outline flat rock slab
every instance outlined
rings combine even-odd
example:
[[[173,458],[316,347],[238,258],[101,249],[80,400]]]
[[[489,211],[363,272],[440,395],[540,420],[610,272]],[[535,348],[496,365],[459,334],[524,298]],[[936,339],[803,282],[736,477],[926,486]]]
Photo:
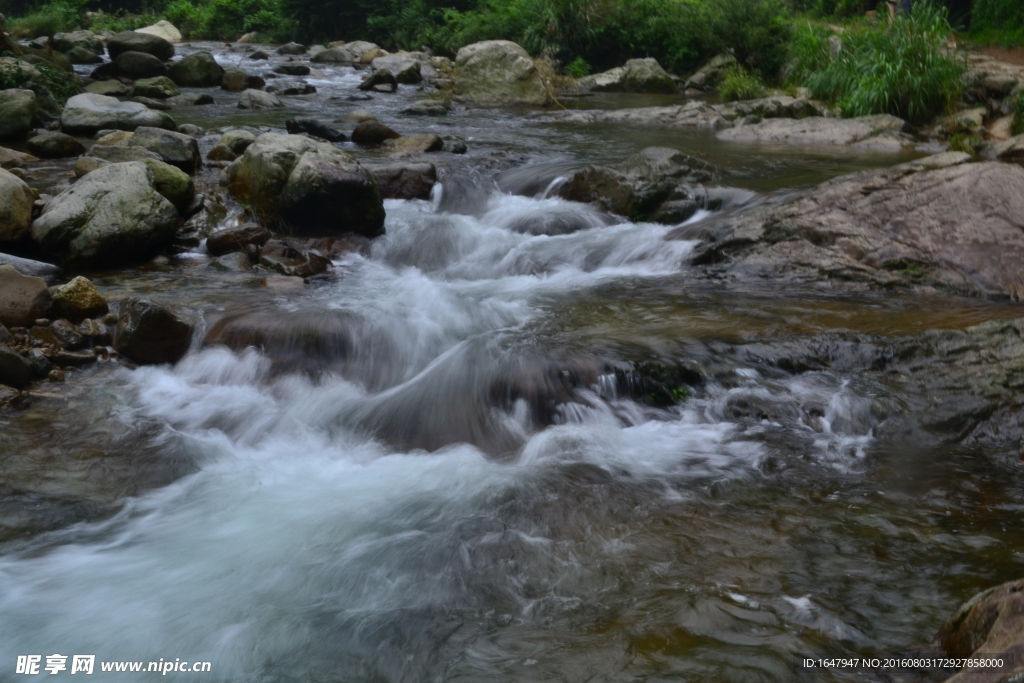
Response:
[[[836,178],[780,206],[769,206],[738,217],[721,216],[678,229],[671,237],[703,239],[693,252],[691,262],[706,267],[704,275],[738,284],[775,282],[814,288],[849,289],[880,287],[913,287],[976,296],[990,296],[1024,300],[1024,273],[1019,266],[1024,258],[1024,167],[994,162],[968,164],[966,153],[946,153],[895,167]]]
[[[741,125],[719,131],[717,135],[718,139],[734,142],[757,143],[779,143],[805,145],[853,146],[867,149],[900,151],[913,148],[916,141],[905,133],[906,122],[893,116],[881,115],[848,119],[813,117],[801,119],[781,118],[769,118],[752,125]]]

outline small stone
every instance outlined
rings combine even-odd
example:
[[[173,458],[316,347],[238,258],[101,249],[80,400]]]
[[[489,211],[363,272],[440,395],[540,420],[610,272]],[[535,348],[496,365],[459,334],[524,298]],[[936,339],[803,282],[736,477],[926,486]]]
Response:
[[[108,312],[108,304],[92,282],[83,276],[78,276],[65,285],[57,287],[53,293],[53,310],[55,316],[67,319],[76,324],[81,322],[85,319],[101,316]]]
[[[64,371],[58,368],[55,368],[49,372],[47,376],[47,380],[54,383],[61,382],[65,381],[66,376]]]
[[[400,134],[387,126],[375,120],[371,121],[366,121],[357,125],[352,134],[351,138],[354,143],[364,146],[372,146],[382,144],[385,140],[397,138],[401,137]]]

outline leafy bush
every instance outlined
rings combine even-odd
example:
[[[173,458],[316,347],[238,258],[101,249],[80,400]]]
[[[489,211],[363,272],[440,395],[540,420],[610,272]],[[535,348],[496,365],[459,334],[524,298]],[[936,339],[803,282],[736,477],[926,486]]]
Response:
[[[971,31],[975,38],[983,42],[992,42],[1001,43],[1008,47],[1014,45],[1024,44],[1024,4],[1017,0],[976,0],[971,13]]]
[[[275,41],[289,40],[295,32],[295,24],[284,16],[283,8],[279,0],[196,0],[174,0],[164,11],[165,18],[179,28],[186,37],[197,38],[233,39],[244,33],[255,31],[260,33],[263,39]]]
[[[834,56],[829,50],[828,36],[814,29],[806,30],[792,45],[796,66],[793,76],[808,87],[813,95],[839,104],[845,116],[889,113],[919,124],[952,107],[963,92],[962,76],[966,67],[962,60],[943,51],[943,47],[951,32],[945,9],[928,2],[918,2],[915,6],[911,17],[898,17],[889,25],[879,23],[852,28],[842,35],[840,48]]]
[[[10,33],[16,38],[35,38],[41,36],[51,36],[57,33],[73,29],[78,26],[82,14],[78,7],[68,2],[56,1],[43,6],[21,18],[13,19],[9,22]]]
[[[590,74],[591,72],[591,67],[589,63],[581,57],[578,57],[567,65],[565,69],[566,73],[571,77],[576,78],[581,78]]]
[[[88,28],[95,32],[108,32],[112,34],[147,26],[157,22],[163,17],[150,13],[140,14],[131,14],[122,9],[112,13],[94,12],[89,19]]]
[[[788,8],[782,0],[715,0],[700,5],[700,27],[705,33],[705,55],[730,51],[742,65],[770,80],[775,80],[786,61],[788,45],[792,32]]]
[[[756,99],[766,96],[767,91],[761,79],[755,74],[749,72],[738,64],[734,64],[725,70],[718,88],[721,97],[726,101],[730,101]]]

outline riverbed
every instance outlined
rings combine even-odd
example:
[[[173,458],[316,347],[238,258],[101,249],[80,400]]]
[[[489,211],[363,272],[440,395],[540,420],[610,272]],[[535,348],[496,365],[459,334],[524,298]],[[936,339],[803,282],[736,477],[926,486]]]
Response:
[[[331,121],[361,108],[402,133],[432,132],[466,142],[467,155],[437,154],[438,168],[473,181],[465,203],[445,204],[466,185],[438,187],[432,200],[386,200],[386,233],[365,248],[334,255],[334,268],[297,291],[268,288],[266,273],[230,273],[211,268],[203,247],[139,267],[88,275],[110,301],[135,294],[202,310],[207,328],[232,317],[275,322],[291,345],[234,351],[200,341],[178,365],[130,369],[111,362],[72,372],[64,385],[46,385],[22,408],[0,413],[0,660],[31,653],[96,654],[99,660],[208,660],[217,681],[792,681],[796,654],[886,654],[924,647],[963,599],[1024,571],[1024,539],[1018,531],[1024,486],[1019,450],[942,442],[903,428],[929,411],[928,399],[899,377],[834,366],[788,368],[770,360],[784,348],[820,340],[892,344],[924,333],[1022,317],[1020,305],[938,294],[728,290],[691,281],[683,264],[696,242],[674,237],[675,226],[608,220],[592,208],[553,197],[506,195],[495,181],[511,169],[618,161],[648,146],[673,147],[722,168],[717,185],[744,189],[769,202],[845,173],[893,165],[920,156],[729,144],[707,131],[568,125],[528,110],[456,108],[443,118],[410,118],[397,112],[425,94],[412,86],[368,100],[349,100],[362,75],[350,67],[326,67],[309,77],[318,94],[284,98],[285,109],[247,113],[236,108],[237,95],[212,90],[216,104],[171,111],[176,120],[214,130],[240,124],[280,132],[285,119],[300,114]],[[630,389],[631,371],[647,363],[679,373],[669,401]],[[593,226],[565,235],[530,234],[513,227],[556,215]],[[665,104],[664,98],[603,95],[578,108]],[[213,49],[222,65],[257,68],[220,44],[180,48]],[[71,168],[55,161],[36,175],[43,192]],[[359,159],[385,158],[343,142]],[[215,188],[218,168],[207,168],[202,179]]]

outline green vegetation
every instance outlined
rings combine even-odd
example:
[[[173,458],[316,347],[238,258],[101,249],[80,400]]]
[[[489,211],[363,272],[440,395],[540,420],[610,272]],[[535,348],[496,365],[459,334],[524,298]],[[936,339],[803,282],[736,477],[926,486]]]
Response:
[[[1011,95],[1010,112],[1014,117],[1011,131],[1013,135],[1019,135],[1024,134],[1024,89],[1019,89]]]
[[[959,99],[963,90],[962,76],[966,68],[964,62],[942,50],[951,33],[945,9],[928,2],[918,2],[911,17],[899,17],[890,24],[881,22],[851,26],[838,38],[822,27],[810,26],[801,29],[792,44],[795,67],[791,75],[795,82],[806,85],[814,96],[838,104],[847,117],[889,112],[915,123],[924,122],[936,114],[949,110]]]
[[[767,96],[767,89],[758,76],[749,72],[741,66],[737,64],[727,68],[718,87],[720,95],[724,101],[732,101],[761,98]]]
[[[972,13],[971,32],[974,40],[980,42],[1001,44],[1008,47],[1014,45],[1024,45],[1024,4],[1018,0],[976,0]]]

